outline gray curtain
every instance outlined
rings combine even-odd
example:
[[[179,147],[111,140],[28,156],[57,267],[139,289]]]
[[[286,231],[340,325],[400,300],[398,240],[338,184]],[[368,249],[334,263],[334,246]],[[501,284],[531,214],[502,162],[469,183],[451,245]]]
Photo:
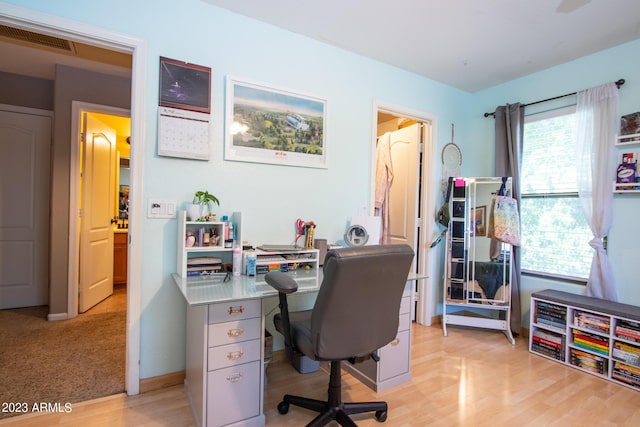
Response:
[[[519,103],[498,107],[495,112],[495,176],[512,176],[512,197],[518,200],[518,208],[520,211],[520,175],[522,159],[524,116],[524,107]],[[511,259],[512,263],[511,290],[511,319],[510,326],[513,334],[519,334],[522,324],[522,318],[520,296],[521,268],[520,260],[521,256],[520,247],[512,246]]]

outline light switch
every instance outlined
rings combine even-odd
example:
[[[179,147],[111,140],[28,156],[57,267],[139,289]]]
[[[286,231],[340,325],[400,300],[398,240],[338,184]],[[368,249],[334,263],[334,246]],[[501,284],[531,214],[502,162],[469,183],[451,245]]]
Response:
[[[177,202],[174,200],[148,199],[148,207],[147,218],[176,218],[176,210]]]
[[[174,201],[167,201],[166,207],[167,205],[167,210],[166,212],[168,216],[175,217],[176,215],[176,202]]]

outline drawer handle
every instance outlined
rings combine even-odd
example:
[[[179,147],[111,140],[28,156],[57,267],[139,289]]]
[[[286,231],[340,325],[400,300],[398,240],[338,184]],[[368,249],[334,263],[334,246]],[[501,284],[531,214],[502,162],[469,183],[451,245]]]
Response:
[[[234,352],[229,352],[227,356],[228,360],[237,360],[242,358],[243,356],[243,352],[241,351],[236,351]]]
[[[228,309],[228,314],[231,315],[236,315],[241,314],[244,312],[244,308],[241,304],[240,306],[233,307],[235,306],[230,306]]]
[[[227,335],[230,337],[237,337],[242,336],[244,331],[243,328],[238,328],[234,329],[229,329]]]
[[[395,346],[399,345],[400,341],[400,340],[401,339],[397,338],[391,342],[390,345]]]
[[[234,373],[228,376],[227,376],[226,380],[229,382],[237,382],[241,380],[242,378],[242,374],[238,373]]]

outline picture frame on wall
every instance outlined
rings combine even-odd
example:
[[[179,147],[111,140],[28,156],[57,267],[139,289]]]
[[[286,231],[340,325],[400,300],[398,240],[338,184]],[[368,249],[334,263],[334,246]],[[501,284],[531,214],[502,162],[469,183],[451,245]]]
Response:
[[[487,232],[486,217],[486,205],[480,206],[471,209],[470,218],[472,222],[472,226],[470,228],[472,237],[479,236],[486,236]]]
[[[318,168],[327,168],[326,124],[327,120],[327,100],[317,96],[276,87],[262,83],[227,76],[226,99],[225,149],[224,160],[240,161]]]
[[[211,109],[211,68],[164,57],[160,57],[160,74],[159,105],[163,107],[167,107],[198,112],[209,114]]]

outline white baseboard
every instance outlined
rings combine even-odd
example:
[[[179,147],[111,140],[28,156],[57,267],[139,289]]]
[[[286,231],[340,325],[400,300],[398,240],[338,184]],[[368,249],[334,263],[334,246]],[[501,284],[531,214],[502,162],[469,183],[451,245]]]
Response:
[[[55,321],[66,320],[70,317],[68,317],[68,313],[50,313],[49,315],[48,313],[47,320],[50,321]]]

